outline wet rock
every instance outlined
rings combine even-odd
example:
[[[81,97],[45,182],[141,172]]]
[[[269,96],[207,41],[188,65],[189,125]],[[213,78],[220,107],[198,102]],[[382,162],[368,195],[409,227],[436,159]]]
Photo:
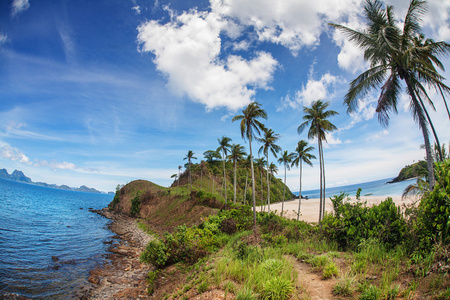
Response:
[[[55,262],[59,261],[59,258],[57,256],[53,256],[51,257],[53,262]]]

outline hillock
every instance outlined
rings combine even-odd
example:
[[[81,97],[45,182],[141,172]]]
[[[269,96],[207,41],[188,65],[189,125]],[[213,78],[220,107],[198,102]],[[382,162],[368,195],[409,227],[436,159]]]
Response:
[[[427,172],[427,165],[426,161],[419,161],[415,163],[414,164],[405,166],[399,173],[398,176],[389,182],[390,183],[400,182],[409,179],[417,177],[422,177],[426,176]]]

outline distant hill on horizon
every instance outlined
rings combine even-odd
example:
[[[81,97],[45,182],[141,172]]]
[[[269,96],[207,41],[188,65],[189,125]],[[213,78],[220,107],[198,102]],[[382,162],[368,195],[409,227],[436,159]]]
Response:
[[[41,186],[58,189],[74,191],[94,193],[103,193],[93,188],[90,188],[84,185],[81,186],[77,188],[64,185],[49,184],[44,182],[34,182],[21,171],[16,169],[10,175],[7,170],[3,168],[4,169],[0,169],[0,178],[6,179],[19,182]]]

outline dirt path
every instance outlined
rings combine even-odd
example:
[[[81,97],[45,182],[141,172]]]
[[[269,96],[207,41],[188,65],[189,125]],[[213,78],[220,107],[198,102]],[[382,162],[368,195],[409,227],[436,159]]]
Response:
[[[310,264],[303,263],[299,261],[295,261],[294,265],[298,273],[298,283],[300,286],[302,291],[308,295],[308,299],[315,300],[328,300],[335,299],[332,293],[333,288],[335,284],[335,280],[334,278],[323,280],[319,274],[312,272]]]

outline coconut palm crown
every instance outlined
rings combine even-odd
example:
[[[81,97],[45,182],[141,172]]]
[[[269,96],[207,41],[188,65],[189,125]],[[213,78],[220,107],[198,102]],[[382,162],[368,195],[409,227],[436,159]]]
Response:
[[[433,104],[427,93],[427,86],[432,87],[443,94],[450,94],[450,88],[443,83],[444,77],[438,73],[438,69],[444,70],[443,64],[439,61],[439,57],[450,53],[450,44],[443,42],[435,42],[430,39],[425,39],[422,33],[420,22],[426,11],[426,2],[421,0],[412,0],[402,24],[404,28],[400,28],[395,19],[393,6],[383,7],[383,3],[378,0],[366,0],[364,11],[368,26],[366,30],[358,31],[342,25],[334,24],[329,24],[342,31],[348,38],[364,51],[364,59],[370,63],[370,67],[350,83],[349,89],[344,99],[348,112],[356,111],[358,104],[358,100],[365,96],[371,89],[381,89],[376,110],[380,123],[384,126],[388,125],[390,112],[397,112],[397,103],[402,90],[401,81],[406,84],[406,90],[410,98],[410,107],[414,118],[418,123],[424,137],[427,159],[430,187],[434,187],[433,161],[431,155],[431,148],[427,125],[432,123],[427,114],[424,100],[434,109]]]

